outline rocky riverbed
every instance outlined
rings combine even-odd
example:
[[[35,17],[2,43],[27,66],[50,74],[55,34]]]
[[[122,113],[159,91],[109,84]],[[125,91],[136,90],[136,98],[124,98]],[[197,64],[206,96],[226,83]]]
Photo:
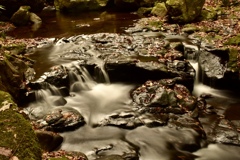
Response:
[[[100,160],[115,159],[147,160],[152,159],[205,159],[239,159],[239,102],[238,98],[239,80],[239,69],[238,65],[239,43],[236,33],[239,31],[238,18],[229,18],[233,15],[239,15],[239,11],[232,8],[225,12],[226,18],[220,11],[214,14],[219,18],[214,21],[203,21],[187,25],[167,24],[164,18],[156,17],[144,18],[137,22],[132,28],[128,28],[125,33],[101,33],[50,39],[45,39],[41,42],[29,39],[24,41],[39,48],[29,47],[27,51],[30,55],[30,49],[34,54],[45,53],[48,65],[43,62],[37,67],[52,67],[38,75],[38,79],[34,79],[33,60],[22,57],[25,52],[25,43],[16,46],[8,45],[19,40],[4,39],[1,43],[5,51],[0,54],[1,62],[7,62],[7,66],[14,75],[11,85],[16,86],[20,85],[22,89],[16,88],[9,90],[1,81],[0,87],[9,92],[23,104],[28,104],[22,111],[14,110],[14,114],[20,116],[19,112],[30,120],[44,152],[42,159],[48,159],[52,157],[58,157],[72,159],[96,159]],[[12,150],[2,147],[0,151],[0,155],[4,157],[15,157],[14,152],[19,157],[26,153],[21,149]],[[3,102],[0,113],[5,115],[11,107]],[[215,87],[200,92],[196,89],[206,87],[206,84]],[[39,146],[37,145],[30,149],[37,150],[34,156],[40,156]],[[19,64],[23,66],[21,72],[16,69]],[[12,137],[19,141],[18,135],[13,134]],[[231,92],[216,89],[231,89]],[[10,128],[4,128],[8,133]],[[204,13],[208,12],[207,6]],[[14,61],[14,57],[19,61]]]
[[[207,98],[212,96],[207,94],[197,97],[192,94],[196,71],[191,64],[192,61],[198,61],[204,77],[208,77],[217,82],[224,79],[224,73],[228,72],[227,67],[229,50],[210,45],[206,42],[202,42],[199,51],[196,47],[199,39],[193,35],[189,35],[193,42],[190,46],[184,43],[169,43],[166,38],[170,32],[166,31],[165,37],[155,36],[156,31],[147,31],[137,26],[133,28],[129,28],[127,34],[114,34],[104,33],[88,35],[82,35],[56,40],[43,46],[44,51],[49,50],[49,59],[54,63],[59,63],[63,64],[54,66],[35,81],[27,84],[31,91],[27,90],[25,100],[33,102],[25,111],[30,117],[36,129],[58,132],[64,139],[60,149],[71,151],[83,152],[90,159],[155,159],[161,155],[165,159],[178,159],[182,157],[186,159],[193,159],[200,155],[200,157],[207,157],[212,155],[202,155],[204,148],[213,143],[239,145],[238,119],[233,121],[221,114],[214,105],[209,105]],[[223,146],[214,146],[221,150]],[[170,35],[178,35],[172,31]],[[234,153],[239,148],[233,148]],[[226,153],[227,157],[231,156]]]

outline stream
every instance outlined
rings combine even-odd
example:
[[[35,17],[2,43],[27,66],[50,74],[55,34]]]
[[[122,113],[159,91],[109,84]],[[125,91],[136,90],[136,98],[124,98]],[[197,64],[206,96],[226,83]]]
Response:
[[[87,70],[81,69],[84,74],[80,76],[75,74],[71,80],[70,96],[64,97],[66,104],[64,105],[53,103],[57,99],[61,99],[62,96],[58,89],[54,88],[38,90],[36,94],[38,98],[36,102],[30,103],[26,110],[31,113],[29,118],[37,119],[43,116],[50,111],[61,108],[69,108],[80,112],[86,121],[85,125],[73,131],[60,133],[65,140],[59,149],[82,152],[91,160],[97,159],[99,156],[114,155],[120,155],[126,159],[129,157],[139,157],[140,160],[174,160],[188,158],[186,159],[205,160],[240,160],[240,148],[232,145],[218,144],[211,144],[201,149],[191,151],[186,151],[174,142],[187,143],[196,141],[197,133],[189,129],[185,129],[179,130],[167,127],[152,127],[141,126],[134,129],[123,129],[113,126],[109,126],[95,127],[99,121],[103,121],[107,117],[119,113],[135,112],[135,108],[131,105],[132,101],[129,92],[136,87],[134,84],[112,83],[104,69],[101,65],[103,62],[99,61],[101,71],[105,81],[101,83],[95,81]],[[55,11],[48,10],[42,13],[43,23],[37,30],[32,29],[31,32],[27,32],[27,27],[18,28],[9,34],[15,37],[20,38],[47,37],[52,38],[70,36],[81,34],[90,34],[102,32],[115,33],[124,33],[124,27],[128,27],[132,25],[134,21],[138,19],[137,15],[126,13],[119,13],[95,12],[80,14],[77,16],[56,14]],[[203,93],[209,93],[214,97],[206,101],[218,109],[218,114],[222,114],[232,120],[240,120],[240,102],[237,95],[228,91],[214,89],[201,83],[200,77],[196,76],[193,93],[195,96],[199,96]],[[56,56],[62,49],[57,46],[50,46],[36,51],[30,58],[36,60],[35,68],[36,72],[36,78],[38,78],[52,66],[61,64],[65,66],[74,65],[68,61],[59,60]],[[204,130],[208,130],[216,119],[209,117],[200,117],[200,122],[202,119]],[[196,71],[196,75],[198,75],[198,63],[190,62]],[[71,48],[71,45],[66,47]]]

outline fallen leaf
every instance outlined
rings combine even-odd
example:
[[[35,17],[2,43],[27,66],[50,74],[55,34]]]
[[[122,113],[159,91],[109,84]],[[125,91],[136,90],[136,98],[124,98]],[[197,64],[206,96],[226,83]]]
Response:
[[[2,147],[0,147],[0,155],[6,156],[7,157],[11,156],[12,152],[12,151],[13,150]]]

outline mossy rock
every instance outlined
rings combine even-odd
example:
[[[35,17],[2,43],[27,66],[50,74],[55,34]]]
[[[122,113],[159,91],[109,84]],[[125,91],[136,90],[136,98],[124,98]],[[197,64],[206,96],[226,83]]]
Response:
[[[17,105],[12,101],[12,97],[6,92],[0,91],[0,131],[1,129],[0,136],[0,147],[5,150],[9,152],[9,155],[0,153],[0,159],[3,160],[9,160],[11,156],[15,156],[19,158],[17,159],[24,160],[41,160],[41,149],[36,136],[29,122],[21,114],[17,112]]]
[[[218,16],[217,11],[216,11],[213,9],[209,9],[205,10],[202,10],[201,15],[199,19],[202,20],[217,20]]]
[[[2,58],[0,61],[0,66],[1,70],[0,75],[0,90],[6,91],[7,92],[11,94],[15,100],[17,100],[19,96],[20,85],[21,85],[24,79],[24,74],[28,67],[25,61],[19,58],[15,55],[12,55],[11,52],[4,50],[2,53]]]
[[[13,14],[10,20],[11,20],[12,23],[17,26],[23,26],[28,24],[29,22],[30,16],[30,12],[28,11],[32,8],[29,6],[21,6],[18,11]]]
[[[166,2],[166,6],[168,11],[168,15],[172,21],[179,23],[188,23],[193,21],[201,14],[202,8],[205,2],[205,0],[167,0]]]
[[[188,25],[184,25],[183,29],[181,30],[186,33],[191,34],[200,30],[199,29],[197,26],[190,24],[186,24]]]
[[[237,35],[233,37],[228,39],[228,41],[223,44],[227,45],[234,45],[239,46],[240,44],[240,34]]]
[[[239,50],[238,50],[234,48],[230,48],[229,51],[229,60],[227,64],[228,68],[228,70],[232,71],[233,72],[239,72],[238,61],[238,54],[240,53]]]
[[[157,3],[153,8],[151,12],[151,14],[159,17],[165,17],[167,14],[167,9],[165,5],[165,3]]]

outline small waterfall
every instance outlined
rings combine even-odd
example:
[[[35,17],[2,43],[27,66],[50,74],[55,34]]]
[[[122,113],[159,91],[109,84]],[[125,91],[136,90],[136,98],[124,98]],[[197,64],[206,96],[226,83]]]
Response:
[[[185,54],[193,68],[194,68],[195,72],[194,86],[193,93],[195,96],[199,96],[204,93],[206,93],[219,97],[226,98],[226,96],[220,91],[204,84],[202,82],[202,77],[200,77],[200,68],[198,60],[198,56],[196,56],[196,53],[193,53],[189,54]],[[194,51],[196,52],[200,53],[202,53],[199,51]]]
[[[36,102],[31,104],[28,108],[28,113],[31,109],[31,115],[34,115],[34,120],[36,117],[40,117],[56,107],[61,107],[61,106],[73,108],[77,110],[82,114],[89,125],[93,125],[98,122],[106,116],[114,112],[119,112],[125,109],[130,109],[128,105],[130,101],[129,92],[133,87],[132,85],[116,84],[111,84],[107,73],[104,69],[104,63],[99,60],[97,67],[103,72],[105,83],[99,83],[95,81],[86,68],[82,66],[80,61],[76,61],[67,64],[63,64],[63,66],[68,72],[69,81],[70,85],[70,93],[74,96],[67,97],[63,97],[59,91],[57,87],[44,82],[44,89],[37,90],[35,93],[37,98]],[[67,101],[67,103],[61,103],[62,100]]]
[[[86,52],[89,53],[91,56],[92,54],[92,59],[89,60],[90,63],[95,63],[96,65],[96,69],[95,67],[98,76],[100,79],[100,81],[103,81],[110,84],[110,80],[108,75],[104,67],[105,65],[105,64],[104,60],[103,60],[99,58],[98,57],[102,54],[100,53],[95,51],[89,50]]]
[[[83,90],[89,90],[93,88],[97,83],[97,82],[93,80],[93,79],[89,73],[86,68],[83,67],[76,64],[73,64],[73,65],[77,71],[76,72],[72,71],[69,71],[70,90],[70,92],[75,92]]]

